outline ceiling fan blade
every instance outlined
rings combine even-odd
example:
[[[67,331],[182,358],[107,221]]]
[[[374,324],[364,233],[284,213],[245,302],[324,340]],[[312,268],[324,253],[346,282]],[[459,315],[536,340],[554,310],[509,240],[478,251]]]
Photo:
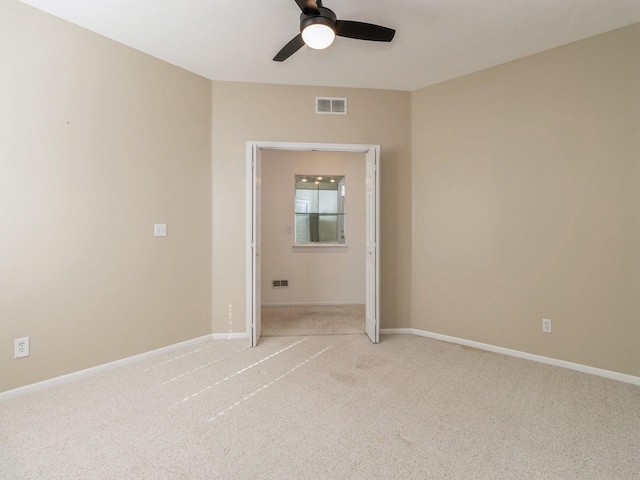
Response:
[[[308,14],[319,15],[320,13],[318,6],[315,0],[296,0],[296,2],[304,14]]]
[[[283,47],[273,59],[273,61],[282,62],[288,58],[296,52],[305,44],[301,34],[299,34],[295,37]]]
[[[395,34],[395,30],[385,27],[377,25],[354,21],[348,21],[336,20],[336,34],[339,36],[363,40],[383,42],[390,42],[393,38]]]

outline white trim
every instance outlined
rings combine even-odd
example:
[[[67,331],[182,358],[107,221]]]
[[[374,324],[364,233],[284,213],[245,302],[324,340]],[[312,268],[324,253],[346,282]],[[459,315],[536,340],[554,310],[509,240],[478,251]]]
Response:
[[[343,301],[339,302],[301,302],[279,303],[263,303],[262,306],[265,307],[296,306],[330,306],[353,305],[365,305],[365,302],[361,301]]]
[[[400,335],[405,334],[411,334],[413,333],[411,328],[395,328],[393,329],[381,329],[380,332],[381,335],[389,335],[396,334]]]
[[[61,384],[67,383],[89,377],[99,373],[111,370],[118,367],[137,362],[143,359],[205,341],[213,339],[211,334],[200,337],[139,354],[128,357],[92,367],[56,377],[0,393],[0,401],[11,399],[22,395],[39,391]]]
[[[247,339],[249,335],[245,332],[241,332],[243,333],[226,333],[222,334],[220,333],[216,334],[212,334],[211,337],[214,340],[224,340],[243,339]]]
[[[342,253],[348,251],[348,245],[344,244],[330,243],[318,243],[316,244],[296,244],[292,246],[293,253],[294,252],[317,253],[322,252],[327,252]]]
[[[249,141],[248,144],[254,144],[259,148],[265,150],[280,150],[303,151],[313,151],[317,150],[322,151],[349,152],[364,153],[377,146],[372,144],[344,144],[322,143],[310,143],[288,142]]]
[[[499,354],[511,356],[549,365],[560,367],[576,371],[636,385],[640,385],[640,377],[607,370],[535,354],[519,351],[497,346],[432,332],[412,328],[410,329],[392,329],[395,330],[401,330],[403,334],[412,334],[433,339],[466,346]],[[390,333],[390,329],[384,331]]]

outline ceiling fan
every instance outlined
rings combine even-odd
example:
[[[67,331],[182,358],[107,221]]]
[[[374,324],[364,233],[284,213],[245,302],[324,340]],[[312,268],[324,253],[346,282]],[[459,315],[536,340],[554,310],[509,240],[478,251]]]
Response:
[[[302,11],[300,18],[300,33],[284,46],[272,60],[281,62],[287,59],[305,44],[314,49],[324,49],[333,43],[335,36],[339,36],[362,40],[382,42],[390,42],[395,34],[395,30],[382,26],[361,22],[345,20],[338,20],[334,12],[322,5],[322,0],[295,0]]]

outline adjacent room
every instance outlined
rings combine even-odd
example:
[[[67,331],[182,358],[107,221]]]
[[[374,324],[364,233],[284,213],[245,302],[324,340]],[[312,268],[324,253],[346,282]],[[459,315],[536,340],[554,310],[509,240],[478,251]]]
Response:
[[[274,0],[266,4],[199,1],[0,0],[0,478],[297,479],[639,479],[640,463],[640,6],[636,0],[385,2]]]
[[[261,159],[261,280],[262,336],[314,334],[346,334],[365,333],[365,214],[365,155],[361,153],[271,150],[264,150]]]

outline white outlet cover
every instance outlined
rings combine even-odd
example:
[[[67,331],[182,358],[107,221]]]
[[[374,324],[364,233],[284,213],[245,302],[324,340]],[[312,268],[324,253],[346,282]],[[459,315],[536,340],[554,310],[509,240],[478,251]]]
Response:
[[[162,237],[167,236],[167,224],[154,224],[154,236],[158,237]]]
[[[552,321],[549,319],[543,319],[542,322],[542,331],[546,333],[551,333],[552,329]]]
[[[25,357],[30,355],[29,341],[29,337],[19,338],[14,340],[14,358],[20,358]]]

